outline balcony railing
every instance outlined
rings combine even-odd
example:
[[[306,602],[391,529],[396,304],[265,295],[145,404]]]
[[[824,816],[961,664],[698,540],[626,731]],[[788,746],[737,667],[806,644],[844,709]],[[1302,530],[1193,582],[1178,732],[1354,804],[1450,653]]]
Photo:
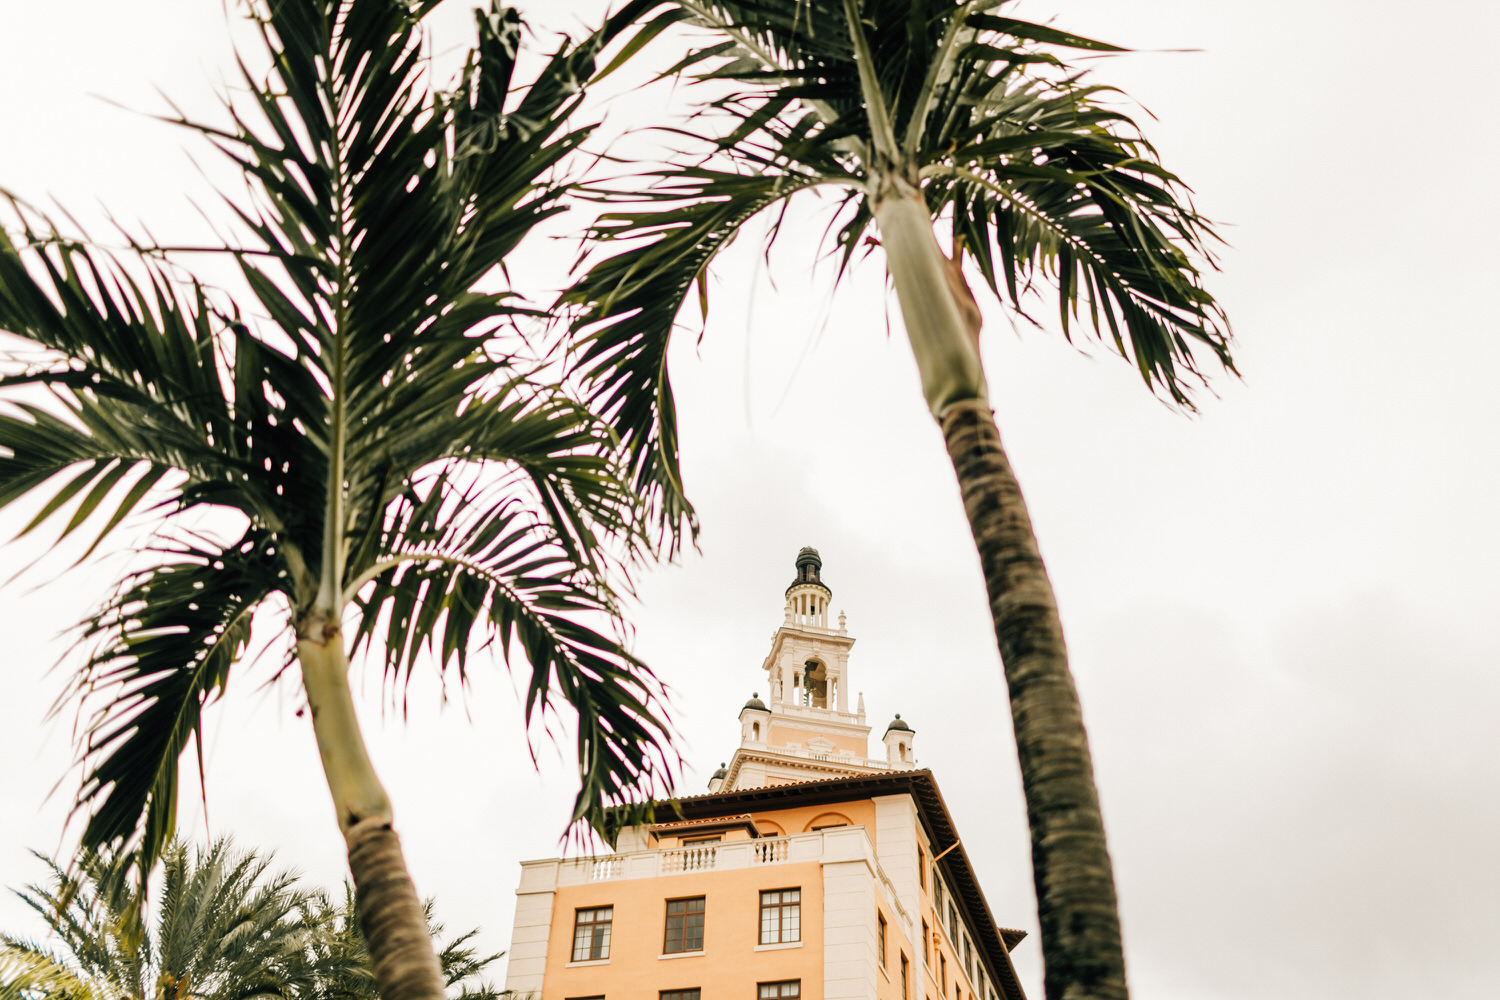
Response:
[[[688,846],[557,861],[556,885],[654,877],[819,860],[825,856],[824,832]]]
[[[663,851],[660,856],[660,867],[662,874],[711,870],[716,867],[717,845],[712,846],[699,846]]]

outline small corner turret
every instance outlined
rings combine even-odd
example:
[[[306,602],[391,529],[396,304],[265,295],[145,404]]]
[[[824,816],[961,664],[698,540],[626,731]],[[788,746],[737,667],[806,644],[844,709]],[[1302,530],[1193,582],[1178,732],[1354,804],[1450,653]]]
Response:
[[[883,739],[887,753],[887,762],[892,769],[910,769],[915,767],[914,742],[915,731],[897,713],[888,727]]]

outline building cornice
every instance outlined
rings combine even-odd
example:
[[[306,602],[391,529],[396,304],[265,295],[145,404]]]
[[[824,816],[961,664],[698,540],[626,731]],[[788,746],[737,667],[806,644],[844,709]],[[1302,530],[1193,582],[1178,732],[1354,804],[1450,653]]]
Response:
[[[882,769],[861,761],[796,757],[778,753],[775,749],[765,750],[741,748],[735,752],[729,763],[725,780],[725,785],[732,786],[736,783],[743,765],[747,761],[802,771],[819,772],[845,772],[840,777],[879,773]],[[817,781],[819,778],[807,778],[803,781]]]
[[[771,649],[763,663],[762,669],[766,669],[774,663],[783,647],[790,641],[805,641],[811,644],[826,644],[840,647],[846,654],[857,641],[844,631],[797,624],[782,624],[777,630],[773,637]]]

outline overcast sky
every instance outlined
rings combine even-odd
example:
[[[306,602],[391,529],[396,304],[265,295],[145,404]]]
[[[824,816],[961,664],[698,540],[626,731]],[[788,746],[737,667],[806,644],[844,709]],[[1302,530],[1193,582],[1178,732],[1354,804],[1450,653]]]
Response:
[[[994,404],[1057,588],[1088,724],[1117,874],[1134,995],[1155,1000],[1491,997],[1500,978],[1500,641],[1496,627],[1500,426],[1496,162],[1500,144],[1491,100],[1497,7],[1483,3],[1024,2],[1021,15],[1140,49],[1203,51],[1139,53],[1094,64],[1150,111],[1149,135],[1231,243],[1211,284],[1234,320],[1242,381],[1219,378],[1191,418],[1155,402],[1128,365],[1101,349],[1078,352],[1054,330],[1017,332],[994,303],[986,303],[985,353]],[[766,268],[747,239],[720,258],[706,337],[681,337],[672,361],[683,427],[685,476],[702,518],[701,552],[645,576],[634,615],[639,651],[671,685],[693,793],[734,746],[736,710],[754,689],[798,547],[813,544],[857,644],[849,669],[876,726],[898,711],[916,728],[918,760],[935,771],[1001,922],[1035,929],[1023,804],[982,584],[953,479],[900,335],[889,336],[878,257],[835,296],[810,254],[823,219],[814,204]],[[0,184],[36,201],[52,196],[100,233],[104,210],[165,240],[207,239],[225,173],[191,137],[128,110],[162,111],[164,93],[194,114],[212,115],[216,83],[228,77],[230,33],[215,2],[0,2]],[[542,736],[533,771],[510,679],[498,668],[478,671],[470,698],[443,704],[435,683],[418,682],[406,721],[366,673],[364,708],[417,883],[454,929],[480,925],[487,945],[507,946],[519,860],[554,855],[573,790],[565,763]],[[263,687],[275,662],[249,665],[208,723],[208,821],[195,801],[183,810],[184,831],[230,833],[333,885],[344,863],[309,729],[290,687]],[[113,563],[51,582],[46,568],[0,591],[5,691],[0,712],[0,884],[14,887],[41,874],[26,848],[56,849],[67,805],[68,728],[42,719],[60,687],[61,632],[92,606]],[[570,249],[538,245],[520,276],[538,294],[560,282]],[[454,0],[438,20],[440,51],[468,43],[466,4]],[[600,6],[530,4],[533,20],[564,29]],[[45,538],[0,550],[0,577],[48,550]],[[1042,997],[1036,937],[1015,952],[1028,992]],[[0,928],[30,934],[38,928],[11,898],[0,900]],[[616,121],[644,121],[660,103],[619,100]],[[5,538],[24,522],[0,516]]]

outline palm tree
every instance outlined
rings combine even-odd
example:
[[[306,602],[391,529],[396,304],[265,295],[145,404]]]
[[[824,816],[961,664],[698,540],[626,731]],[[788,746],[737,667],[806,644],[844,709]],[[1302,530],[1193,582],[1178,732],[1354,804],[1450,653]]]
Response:
[[[276,622],[297,664],[384,1000],[441,997],[443,981],[392,823],[392,807],[364,749],[347,677],[351,653],[368,649],[397,684],[422,654],[464,679],[469,655],[481,641],[528,665],[527,718],[567,705],[576,711],[581,784],[573,820],[594,821],[607,806],[671,777],[655,677],[622,644],[614,589],[624,565],[644,552],[635,499],[617,474],[612,432],[528,362],[515,324],[528,314],[496,268],[536,225],[563,209],[560,165],[590,132],[568,124],[602,47],[632,22],[633,7],[579,44],[562,44],[526,87],[513,80],[521,30],[516,12],[496,6],[477,14],[479,40],[451,89],[431,90],[421,24],[439,0],[250,0],[269,70],[244,69],[246,93],[224,127],[187,122],[243,170],[250,194],[232,205],[249,245],[216,249],[237,265],[244,289],[234,296],[194,278],[182,262],[192,249],[141,246],[113,254],[64,235],[45,217],[14,199],[0,242],[0,328],[27,346],[0,357],[0,507],[34,496],[41,508],[26,530],[73,510],[61,534],[103,522],[90,552],[134,512],[147,511],[156,529],[135,567],[79,631],[86,660],[74,686],[87,727],[81,749],[83,846],[125,853],[140,886],[174,835],[179,760],[251,639],[251,621]]]
[[[247,1000],[256,996],[293,1000],[377,1000],[375,978],[367,946],[358,925],[353,888],[346,883],[342,901],[335,904],[325,892],[299,888],[297,875],[287,872],[269,874],[270,857],[235,850],[226,837],[193,851],[179,840],[163,854],[160,894],[153,907],[125,877],[123,868],[97,852],[85,852],[73,871],[37,854],[49,867],[48,885],[33,885],[16,894],[44,920],[57,946],[50,949],[12,935],[0,934],[0,1000]],[[445,986],[456,989],[455,1000],[498,1000],[505,995],[480,978],[502,955],[482,955],[471,945],[476,929],[448,941],[437,953]],[[441,940],[444,928],[433,920],[433,901],[423,904],[431,937]],[[154,921],[140,919],[147,908],[157,913]]]
[[[45,921],[61,950],[54,951],[10,935],[0,935],[0,962],[11,968],[0,979],[0,997],[57,1000],[244,1000],[254,997],[291,997],[292,974],[306,945],[306,917],[313,895],[296,887],[294,874],[269,872],[269,859],[236,850],[222,838],[208,848],[193,851],[179,841],[164,851],[157,920],[149,924],[139,920],[140,889],[128,882],[121,867],[96,851],[84,851],[72,872],[37,854],[50,868],[49,886],[34,885],[16,894]]]
[[[598,195],[623,207],[600,217],[585,255],[588,270],[564,296],[579,313],[574,327],[579,370],[631,451],[633,481],[669,525],[692,519],[679,476],[666,346],[683,303],[716,255],[749,220],[808,192],[835,192],[840,213],[831,227],[841,277],[858,250],[882,247],[929,409],[942,428],[978,551],[1009,691],[1031,833],[1048,998],[1124,998],[1126,989],[1116,898],[1086,737],[1053,594],[1021,494],[995,426],[978,347],[980,316],[965,270],[1019,313],[1035,282],[1055,284],[1065,333],[1080,321],[1136,365],[1148,386],[1183,405],[1203,357],[1230,368],[1228,325],[1190,254],[1205,258],[1211,231],[1129,118],[1100,102],[1107,89],[1088,84],[1049,49],[1122,51],[1114,46],[1000,15],[1001,0],[678,0],[648,14],[653,31],[681,21],[712,33],[673,68],[711,81],[716,95],[689,127],[708,143],[704,152]],[[951,258],[937,239],[938,226],[949,234]]]

